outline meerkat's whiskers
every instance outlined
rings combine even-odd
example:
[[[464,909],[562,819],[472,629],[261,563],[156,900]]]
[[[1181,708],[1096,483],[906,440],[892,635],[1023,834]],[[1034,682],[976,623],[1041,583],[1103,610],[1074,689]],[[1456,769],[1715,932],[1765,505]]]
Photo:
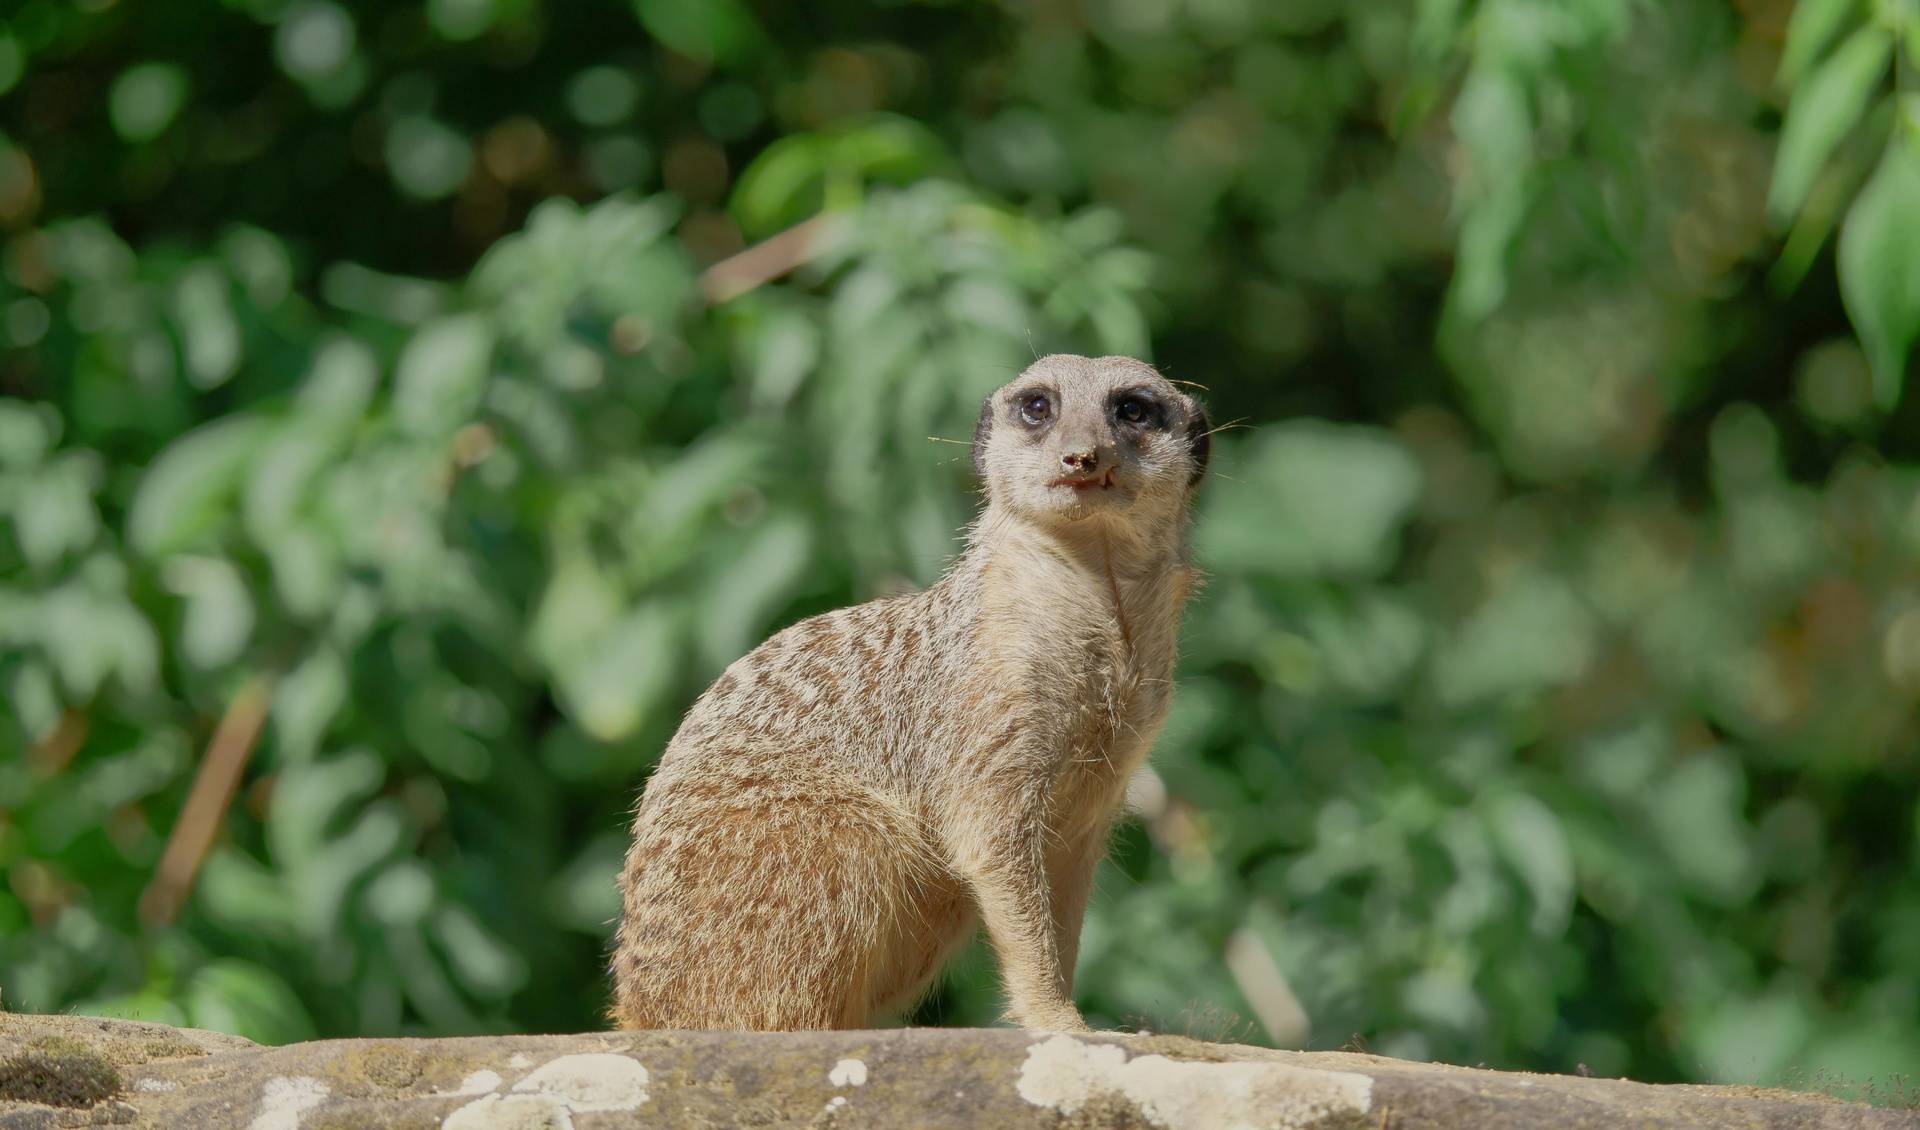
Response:
[[[1209,437],[1220,432],[1233,429],[1240,429],[1253,430],[1251,425],[1244,422],[1248,418],[1242,417],[1211,428],[1202,434]]]

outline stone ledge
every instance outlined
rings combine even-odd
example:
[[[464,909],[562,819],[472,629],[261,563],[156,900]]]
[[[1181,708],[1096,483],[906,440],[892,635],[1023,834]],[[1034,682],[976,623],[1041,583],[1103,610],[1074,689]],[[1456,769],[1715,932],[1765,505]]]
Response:
[[[430,1039],[336,1040],[269,1048],[215,1033],[92,1018],[0,1014],[0,1130],[108,1124],[248,1130],[344,1130],[358,1127],[463,1130],[594,1130],[605,1127],[991,1128],[995,1130],[1261,1130],[1548,1127],[1559,1128],[1920,1128],[1920,1112],[1885,1110],[1780,1090],[1686,1086],[1478,1070],[1343,1053],[1291,1053],[1163,1036],[1064,1036],[1008,1030],[933,1029],[815,1033],[649,1032]]]

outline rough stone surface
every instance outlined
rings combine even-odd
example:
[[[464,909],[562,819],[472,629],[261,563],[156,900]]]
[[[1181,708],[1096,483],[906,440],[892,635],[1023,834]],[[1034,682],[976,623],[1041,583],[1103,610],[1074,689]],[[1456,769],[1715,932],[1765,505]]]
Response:
[[[91,1018],[0,1015],[0,1074],[26,1093],[0,1095],[0,1130],[98,1125],[256,1130],[344,1130],[358,1127],[463,1130],[587,1130],[631,1126],[679,1128],[991,1128],[995,1130],[1389,1130],[1423,1128],[1839,1128],[1920,1127],[1920,1112],[1887,1110],[1779,1090],[1651,1085],[1603,1079],[1493,1072],[1344,1053],[1288,1053],[1169,1037],[1047,1035],[1010,1030],[911,1030],[785,1034],[653,1032],[445,1039],[324,1041],[275,1048],[213,1033]]]

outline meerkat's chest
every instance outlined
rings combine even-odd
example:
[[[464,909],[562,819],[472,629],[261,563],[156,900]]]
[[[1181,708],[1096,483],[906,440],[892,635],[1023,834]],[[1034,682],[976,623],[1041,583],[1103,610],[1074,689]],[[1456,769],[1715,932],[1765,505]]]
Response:
[[[1075,573],[1019,590],[1019,600],[1001,599],[988,603],[984,637],[997,660],[993,664],[1012,700],[1023,703],[1035,725],[1051,731],[1068,765],[1096,775],[1131,771],[1156,732],[1170,702],[1179,610],[1185,592],[1184,577],[1152,578],[1139,584],[1116,584],[1110,577]]]
[[[1130,771],[1164,718],[1172,687],[1170,655],[1143,654],[1136,641],[1111,620],[1081,637],[1085,645],[1061,665],[1073,670],[1060,703],[1063,717],[1072,720],[1065,738],[1072,763],[1099,770]]]

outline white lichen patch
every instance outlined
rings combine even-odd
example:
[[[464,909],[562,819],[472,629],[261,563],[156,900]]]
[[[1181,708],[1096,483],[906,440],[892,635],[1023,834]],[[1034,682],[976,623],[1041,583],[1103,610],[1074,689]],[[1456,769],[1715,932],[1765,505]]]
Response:
[[[867,1068],[863,1061],[856,1059],[840,1059],[829,1073],[829,1081],[834,1087],[855,1086],[862,1086],[866,1083],[868,1076]]]
[[[563,1103],[574,1113],[632,1110],[647,1101],[649,1076],[643,1065],[626,1056],[609,1053],[583,1053],[561,1056],[545,1064],[514,1084],[513,1092],[546,1095]]]
[[[1134,1106],[1151,1124],[1171,1130],[1291,1130],[1361,1124],[1370,1107],[1372,1080],[1366,1075],[1295,1067],[1275,1062],[1185,1062],[1153,1054],[1130,1059],[1122,1046],[1092,1044],[1062,1034],[1030,1047],[1016,1085],[1025,1101],[1072,1115],[1097,1099],[1112,1095]]]
[[[508,1065],[510,1069],[523,1069],[532,1065],[532,1059],[525,1054],[516,1052],[508,1061]]]
[[[823,1112],[829,1115],[835,1114],[841,1109],[847,1106],[847,1102],[846,1096],[836,1095],[824,1105]]]
[[[144,1078],[137,1081],[134,1085],[134,1090],[138,1092],[151,1093],[169,1092],[177,1089],[179,1085],[175,1082],[152,1078]]]
[[[486,1069],[481,1069],[466,1075],[455,1089],[441,1094],[458,1096],[479,1095],[487,1094],[499,1088],[503,1080],[499,1073]]]
[[[330,1092],[328,1087],[318,1079],[308,1076],[276,1076],[268,1080],[263,1087],[259,1109],[248,1130],[297,1130],[303,1114],[324,1101]]]
[[[543,1095],[494,1095],[490,1094],[460,1107],[447,1116],[441,1123],[442,1130],[573,1130],[571,1115],[564,1103]]]

